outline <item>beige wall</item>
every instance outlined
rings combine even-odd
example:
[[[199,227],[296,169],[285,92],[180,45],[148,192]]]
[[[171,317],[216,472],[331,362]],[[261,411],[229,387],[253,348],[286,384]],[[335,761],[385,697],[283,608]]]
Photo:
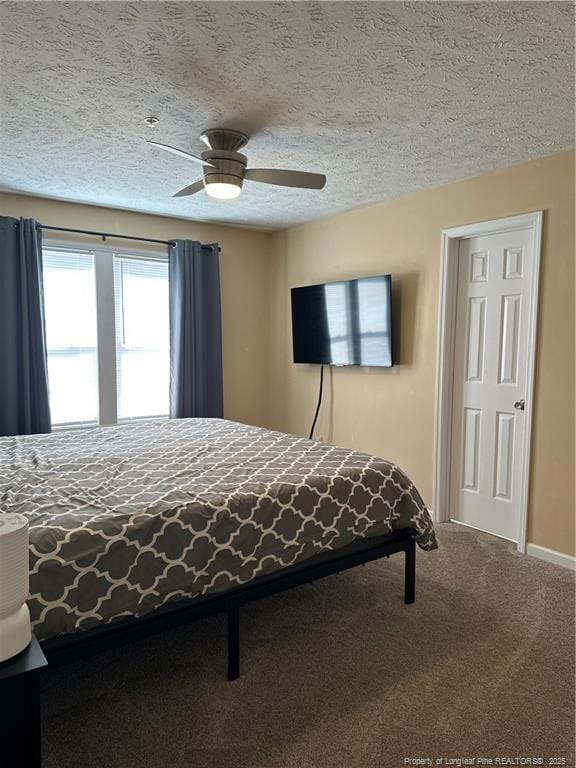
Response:
[[[528,541],[573,555],[574,549],[574,154],[564,153],[286,230],[271,236],[272,251],[270,337],[271,427],[306,435],[314,410],[318,387],[318,366],[292,365],[289,296],[291,286],[380,273],[392,273],[395,286],[394,307],[399,365],[391,370],[333,369],[328,381],[326,402],[318,432],[328,441],[391,458],[407,471],[430,504],[432,494],[433,440],[440,236],[443,228],[540,210],[545,211],[541,278]]]
[[[224,390],[225,414],[227,418],[247,423],[266,425],[268,388],[268,275],[269,261],[267,253],[269,235],[263,232],[143,214],[19,195],[0,194],[0,215],[35,218],[41,223],[65,227],[130,234],[159,239],[188,238],[208,242],[218,242],[222,249],[220,262],[221,266]],[[45,237],[65,237],[57,233],[46,232]],[[145,247],[140,243],[129,243],[135,247]],[[126,247],[128,241],[116,241]],[[99,242],[88,237],[85,242]]]

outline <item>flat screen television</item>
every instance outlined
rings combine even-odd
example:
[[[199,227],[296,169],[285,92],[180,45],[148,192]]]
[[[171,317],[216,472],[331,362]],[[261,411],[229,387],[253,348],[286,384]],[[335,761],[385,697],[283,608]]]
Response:
[[[392,350],[391,275],[382,275],[308,286],[291,288],[293,347],[293,359],[295,363],[391,367],[393,363]]]

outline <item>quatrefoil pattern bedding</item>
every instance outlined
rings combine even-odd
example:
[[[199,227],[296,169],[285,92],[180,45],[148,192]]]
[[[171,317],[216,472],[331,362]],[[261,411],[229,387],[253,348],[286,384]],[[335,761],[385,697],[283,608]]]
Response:
[[[429,514],[416,488],[398,467],[380,458],[285,434],[218,419],[180,419],[28,436],[0,438],[0,511],[26,514],[30,527],[30,611],[37,636],[41,639],[85,629],[122,617],[139,617],[170,602],[232,589],[324,552],[344,547],[361,538],[380,536],[407,527],[423,550],[435,549],[436,540]]]

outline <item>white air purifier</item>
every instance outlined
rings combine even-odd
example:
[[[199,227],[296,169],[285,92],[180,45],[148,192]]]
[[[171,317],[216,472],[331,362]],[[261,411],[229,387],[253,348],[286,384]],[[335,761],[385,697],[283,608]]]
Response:
[[[28,521],[23,515],[0,512],[0,663],[16,655],[25,649],[31,643],[31,630],[29,610],[26,602],[29,592],[29,550]]]

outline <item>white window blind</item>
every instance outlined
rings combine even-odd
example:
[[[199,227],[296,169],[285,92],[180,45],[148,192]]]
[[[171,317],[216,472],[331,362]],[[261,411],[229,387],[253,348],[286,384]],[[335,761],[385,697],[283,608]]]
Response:
[[[92,253],[57,250],[43,250],[44,294],[50,401],[52,424],[61,424],[98,423],[98,378],[95,281],[94,272],[94,257]]]
[[[164,261],[116,255],[114,259],[114,279],[116,350],[117,410],[118,420],[169,415],[169,328],[168,263]]]

